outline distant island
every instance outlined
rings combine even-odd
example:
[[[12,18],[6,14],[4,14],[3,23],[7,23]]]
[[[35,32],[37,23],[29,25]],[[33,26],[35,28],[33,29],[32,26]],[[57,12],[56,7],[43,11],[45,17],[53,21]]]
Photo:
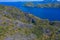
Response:
[[[43,8],[60,8],[60,3],[44,3],[46,4],[42,3],[44,4],[40,3],[42,4],[38,3],[40,4],[35,4],[31,2],[28,2],[23,5],[27,7],[32,7]]]
[[[42,19],[35,16],[31,14],[24,12],[19,9],[15,7],[9,6],[0,5],[0,40],[60,40],[60,21],[55,21],[51,22],[47,19]]]

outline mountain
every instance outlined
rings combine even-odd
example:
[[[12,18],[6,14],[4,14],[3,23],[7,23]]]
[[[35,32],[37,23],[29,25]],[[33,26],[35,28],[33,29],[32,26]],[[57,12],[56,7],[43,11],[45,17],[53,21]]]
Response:
[[[6,6],[0,5],[0,40],[60,40],[60,22],[58,21],[51,22],[47,19],[42,19],[35,16],[29,13],[24,12],[21,10],[15,7],[11,6]]]

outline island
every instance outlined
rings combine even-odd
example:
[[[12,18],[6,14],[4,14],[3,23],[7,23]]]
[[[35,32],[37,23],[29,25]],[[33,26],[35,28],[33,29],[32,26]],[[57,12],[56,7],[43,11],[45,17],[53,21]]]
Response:
[[[40,8],[60,8],[60,3],[41,3],[35,4],[32,2],[28,2],[23,5],[26,7],[32,7],[35,8],[33,7]]]

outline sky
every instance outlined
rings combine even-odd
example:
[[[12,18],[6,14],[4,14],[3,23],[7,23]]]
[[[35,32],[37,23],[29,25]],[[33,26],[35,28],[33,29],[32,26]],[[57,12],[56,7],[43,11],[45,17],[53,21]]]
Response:
[[[0,2],[12,2],[23,1],[44,1],[42,0],[0,0]]]
[[[59,1],[60,1],[60,0],[56,0]]]
[[[0,2],[19,2],[19,1],[44,1],[44,0],[0,0]],[[60,1],[60,0],[57,0],[57,1]],[[54,0],[52,0],[53,2]],[[47,0],[46,0],[47,1]],[[48,1],[49,1],[49,0]]]

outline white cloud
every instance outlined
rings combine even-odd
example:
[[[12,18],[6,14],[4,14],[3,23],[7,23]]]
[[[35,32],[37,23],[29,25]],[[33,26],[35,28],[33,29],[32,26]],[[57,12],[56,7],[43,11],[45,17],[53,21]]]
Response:
[[[44,1],[42,0],[0,0],[0,2],[12,2],[23,1]]]
[[[60,0],[56,0],[59,1],[60,1]]]

